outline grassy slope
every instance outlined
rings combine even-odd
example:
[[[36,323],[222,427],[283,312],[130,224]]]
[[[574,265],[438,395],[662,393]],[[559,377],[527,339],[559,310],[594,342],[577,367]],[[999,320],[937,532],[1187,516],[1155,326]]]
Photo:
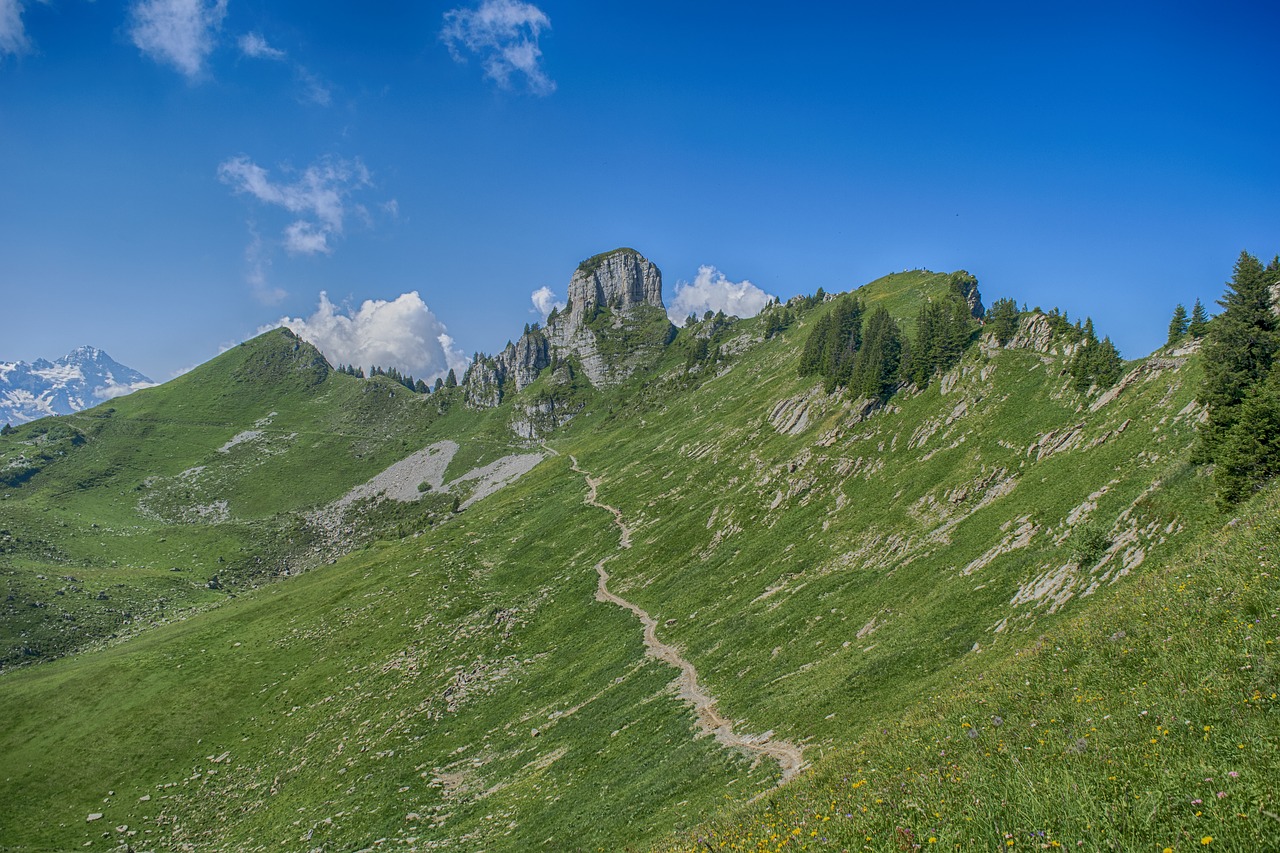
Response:
[[[128,396],[88,412],[31,424],[0,440],[0,470],[9,460],[41,450],[31,437],[52,423],[78,429],[87,439],[77,447],[64,441],[41,472],[20,487],[3,489],[4,527],[11,537],[0,551],[7,600],[0,625],[0,665],[63,653],[112,634],[170,618],[176,610],[220,602],[229,593],[278,574],[310,544],[294,513],[332,500],[400,458],[445,434],[469,437],[461,457],[487,460],[508,451],[492,442],[485,415],[456,406],[443,415],[437,400],[412,394],[386,379],[366,381],[329,371],[314,349],[279,329],[240,346],[172,382]],[[225,500],[227,521],[211,525],[191,510],[193,506],[212,507]],[[249,431],[260,433],[221,452],[235,437]],[[205,584],[216,574],[226,591],[210,591]]]
[[[654,837],[686,824],[728,792],[756,790],[765,771],[688,734],[689,715],[667,691],[669,672],[645,657],[629,614],[593,601],[595,554],[617,542],[607,515],[581,512],[582,488],[566,488],[567,462],[557,459],[531,475],[519,494],[509,490],[429,535],[360,552],[327,569],[254,591],[231,605],[105,651],[13,673],[0,700],[0,713],[15,724],[4,737],[6,805],[0,837],[25,841],[12,849],[67,849],[126,825],[142,831],[133,844],[165,849],[187,842],[212,849],[351,849],[374,838],[449,838],[470,849],[497,845],[520,849],[546,841],[555,849],[610,849],[618,839]],[[78,759],[51,774],[49,755]],[[105,813],[102,823],[84,821],[91,812]]]
[[[1280,493],[1273,489],[1240,511],[1239,521],[1188,545],[1175,561],[1126,583],[1125,592],[1051,627],[1017,655],[990,667],[985,660],[966,660],[936,693],[870,720],[856,743],[819,763],[809,776],[751,808],[739,810],[663,846],[663,850],[723,850],[964,849],[1272,850],[1280,833],[1274,770],[1280,763],[1280,670],[1275,649],[1280,642],[1280,582],[1274,557],[1280,547]]]
[[[0,687],[0,711],[18,722],[0,741],[8,809],[0,833],[19,849],[52,849],[102,836],[84,817],[113,789],[105,821],[150,833],[160,849],[179,840],[305,850],[324,839],[340,849],[385,837],[469,849],[549,845],[612,849],[624,841],[641,843],[711,813],[725,795],[748,798],[773,774],[691,735],[691,715],[663,690],[672,673],[644,659],[632,617],[591,600],[594,561],[617,545],[606,515],[581,507],[582,484],[559,458],[439,529],[352,557],[103,652],[7,675]],[[663,638],[680,644],[742,731],[775,731],[809,744],[809,758],[831,755],[791,796],[802,811],[829,793],[821,780],[840,779],[898,721],[936,716],[933,703],[984,671],[1015,673],[1041,632],[1074,630],[1077,620],[1124,604],[1132,579],[1082,597],[1094,577],[1110,579],[1127,556],[1135,576],[1151,576],[1213,523],[1203,481],[1184,462],[1193,431],[1195,363],[1153,372],[1096,413],[1087,413],[1060,373],[1062,361],[1025,351],[972,351],[955,376],[854,425],[845,402],[816,395],[795,374],[795,357],[818,307],[782,336],[750,348],[716,376],[683,377],[674,346],[661,375],[628,384],[588,407],[554,443],[604,479],[600,499],[620,507],[635,530],[632,549],[610,563],[615,588],[657,616]],[[863,293],[906,319],[946,278],[916,272],[881,279]],[[495,451],[506,411],[439,418],[430,435],[481,436],[467,452],[476,462]],[[1074,568],[1069,515],[1083,514],[1120,543],[1110,561],[1095,570]],[[1020,588],[1056,573],[1074,594],[1055,614],[1047,597],[1011,604]],[[781,435],[767,418],[779,400],[807,401],[809,426]],[[961,569],[1027,524],[1031,542],[966,575]],[[1081,423],[1078,445],[1038,460],[1033,442]],[[81,751],[91,756],[69,779],[49,776],[46,761]],[[778,816],[747,813],[744,839]],[[989,846],[996,828],[986,821],[972,833]],[[590,700],[567,719],[553,715]],[[231,764],[210,761],[230,750]]]

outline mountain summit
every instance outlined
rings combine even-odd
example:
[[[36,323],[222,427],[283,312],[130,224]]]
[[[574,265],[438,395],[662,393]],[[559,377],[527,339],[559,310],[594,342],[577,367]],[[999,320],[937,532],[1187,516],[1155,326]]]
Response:
[[[617,385],[657,356],[676,334],[663,303],[661,270],[633,248],[621,248],[592,256],[579,264],[569,283],[567,307],[550,312],[545,327],[527,327],[519,339],[493,357],[478,354],[464,378],[469,404],[480,407],[496,407],[506,395],[529,386],[546,366],[565,364],[564,382],[580,371],[595,388]]]
[[[141,373],[114,360],[103,350],[90,346],[81,346],[53,362],[41,358],[31,362],[0,362],[0,422],[19,424],[47,416],[70,414],[155,383]]]

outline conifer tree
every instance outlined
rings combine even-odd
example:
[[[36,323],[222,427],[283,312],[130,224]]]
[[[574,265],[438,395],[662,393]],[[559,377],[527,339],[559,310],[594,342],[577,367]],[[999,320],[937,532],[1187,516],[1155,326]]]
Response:
[[[438,376],[433,387],[433,393],[437,393],[441,391],[444,386],[444,381]]]
[[[1105,337],[1100,341],[1095,337],[1086,337],[1085,341],[1077,350],[1068,368],[1076,390],[1081,393],[1088,391],[1090,387],[1107,388],[1115,384],[1122,374],[1122,361],[1117,350],[1109,338]]]
[[[898,382],[902,351],[902,334],[884,306],[878,306],[868,317],[864,325],[861,345],[854,359],[848,386],[854,395],[884,398],[890,394]]]
[[[454,369],[450,368],[444,382],[444,386],[447,388],[453,388],[458,386],[458,381]]]
[[[1188,332],[1188,319],[1185,307],[1180,302],[1176,306],[1168,328],[1168,332],[1167,345],[1172,344],[1183,337]]]
[[[820,373],[822,365],[822,356],[832,323],[832,316],[828,313],[817,320],[806,341],[799,360],[798,372],[801,377],[813,375]]]
[[[1214,475],[1218,504],[1224,508],[1249,496],[1252,491],[1280,472],[1280,368],[1273,367],[1267,380],[1249,392],[1238,407],[1234,422],[1222,438],[1217,453]]]
[[[986,321],[999,345],[1004,347],[1017,333],[1019,318],[1019,312],[1016,304],[1013,299],[1003,298],[996,301],[987,312]]]
[[[1216,461],[1223,441],[1236,422],[1241,404],[1248,393],[1262,382],[1270,371],[1280,345],[1276,316],[1272,310],[1270,284],[1280,272],[1280,261],[1272,261],[1272,268],[1264,268],[1256,257],[1243,251],[1235,264],[1233,276],[1219,305],[1224,309],[1215,319],[1207,335],[1204,361],[1205,373],[1199,396],[1208,409],[1208,419],[1200,429],[1200,440],[1195,455],[1196,461]]]
[[[1194,304],[1188,324],[1187,331],[1193,338],[1198,339],[1204,337],[1208,327],[1208,319],[1204,307],[1198,297]]]
[[[856,297],[846,294],[836,300],[829,315],[832,319],[823,348],[820,371],[825,378],[828,393],[837,386],[847,384],[852,371],[853,360],[861,344],[861,331],[863,306]]]

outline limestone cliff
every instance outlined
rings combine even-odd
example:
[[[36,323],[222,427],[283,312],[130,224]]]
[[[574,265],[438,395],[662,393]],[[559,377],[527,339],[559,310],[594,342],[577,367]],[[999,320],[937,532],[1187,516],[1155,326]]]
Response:
[[[542,370],[551,364],[549,340],[544,332],[538,325],[526,328],[516,343],[509,342],[504,350],[495,356],[477,354],[464,379],[464,389],[467,403],[475,407],[497,407],[505,394],[518,392],[533,382]]]
[[[528,327],[520,339],[495,356],[477,355],[464,381],[467,403],[479,407],[495,407],[508,395],[529,386],[547,366],[560,361],[576,362],[594,387],[616,385],[659,354],[676,332],[667,318],[663,301],[660,269],[634,249],[623,248],[597,255],[580,263],[568,286],[568,305],[549,316],[545,328]]]
[[[662,298],[661,273],[657,267],[633,249],[624,248],[592,257],[580,264],[569,283],[567,307],[548,318],[547,333],[554,349],[565,355],[575,355],[592,385],[599,387],[615,384],[626,378],[669,342],[673,328],[667,319]]]

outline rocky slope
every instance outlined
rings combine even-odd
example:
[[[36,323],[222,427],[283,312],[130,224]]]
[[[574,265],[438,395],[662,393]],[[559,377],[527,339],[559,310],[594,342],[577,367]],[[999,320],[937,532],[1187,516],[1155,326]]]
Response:
[[[543,369],[561,361],[576,365],[595,388],[616,385],[653,359],[672,338],[675,330],[666,318],[662,292],[661,273],[657,266],[633,249],[622,248],[594,256],[581,263],[568,284],[568,303],[563,311],[552,311],[545,328],[528,326],[520,338],[495,356],[477,355],[464,380],[468,404],[478,407],[496,407],[505,396],[531,385]]]
[[[116,362],[105,351],[89,346],[81,346],[53,362],[41,358],[33,362],[0,362],[0,423],[19,424],[47,416],[70,414],[155,383],[139,372]]]

